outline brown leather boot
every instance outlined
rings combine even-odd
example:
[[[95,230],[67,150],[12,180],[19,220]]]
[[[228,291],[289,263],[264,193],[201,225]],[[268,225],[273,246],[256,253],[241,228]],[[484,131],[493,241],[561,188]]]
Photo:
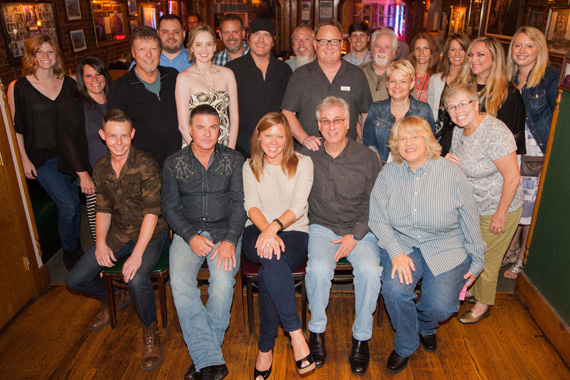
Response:
[[[91,331],[95,331],[99,330],[105,326],[110,323],[110,312],[107,306],[106,301],[101,301],[101,307],[99,311],[95,315],[89,323],[87,328]]]
[[[148,371],[152,370],[156,368],[160,362],[162,357],[162,352],[160,344],[160,340],[157,327],[157,322],[155,321],[149,326],[143,326],[143,344],[142,369]]]

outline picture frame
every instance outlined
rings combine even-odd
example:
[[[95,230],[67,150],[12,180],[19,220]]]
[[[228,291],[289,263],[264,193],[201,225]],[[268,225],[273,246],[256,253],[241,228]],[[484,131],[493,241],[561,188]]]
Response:
[[[27,40],[32,36],[36,34],[45,34],[50,35],[63,51],[56,11],[55,2],[41,1],[32,2],[4,2],[0,3],[0,27],[4,38],[6,49],[6,53],[10,65],[15,65],[20,63],[22,58],[25,54],[25,45]]]
[[[71,21],[74,20],[78,20],[82,19],[82,17],[80,5],[79,0],[65,0],[65,6],[67,15],[67,19]]]
[[[128,12],[129,16],[136,16],[137,14],[137,1],[135,0],[128,0],[127,4]]]
[[[143,25],[151,27],[156,29],[157,25],[156,16],[156,9],[152,6],[143,6],[142,9],[142,17]]]
[[[570,8],[550,8],[548,16],[548,20],[545,32],[545,35],[547,42],[549,54],[561,57],[568,55],[570,47]]]
[[[128,11],[126,2],[120,2],[112,0],[91,0],[92,21],[95,34],[95,38],[97,47],[104,46],[121,42],[125,40],[129,37],[128,30],[128,25],[126,21]]]
[[[139,25],[138,20],[131,20],[129,21],[130,29],[131,34],[135,32],[133,31],[139,27]]]
[[[85,37],[84,30],[83,29],[80,29],[76,30],[72,30],[68,33],[70,33],[71,46],[72,44],[73,52],[76,53],[87,49],[87,45]]]
[[[522,0],[489,0],[485,25],[485,35],[507,40],[511,40],[513,35],[515,34],[520,24],[522,17],[522,4]]]
[[[525,21],[524,25],[534,27],[544,32],[545,30],[545,25],[547,18],[545,17],[547,14],[546,7],[529,7],[528,10],[528,14]]]
[[[559,82],[559,88],[567,92],[570,92],[570,56],[565,56],[563,60]]]

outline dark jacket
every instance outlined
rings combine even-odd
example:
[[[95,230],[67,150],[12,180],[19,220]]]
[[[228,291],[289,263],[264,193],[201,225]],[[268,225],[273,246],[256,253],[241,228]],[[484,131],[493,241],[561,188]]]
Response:
[[[206,169],[195,156],[192,150],[192,145],[186,147],[166,159],[162,173],[162,212],[167,222],[175,233],[188,242],[195,236],[203,232],[209,232],[211,240],[215,243],[225,241],[237,245],[245,224],[247,217],[244,207],[244,196],[242,174],[244,159],[240,153],[220,144],[216,144],[215,150]]]
[[[382,101],[374,102],[371,106],[364,124],[363,131],[363,144],[368,147],[372,146],[375,147],[380,156],[382,165],[385,165],[390,152],[388,145],[388,140],[390,136],[392,127],[396,120],[394,116],[391,112],[391,98]],[[410,96],[410,107],[405,116],[417,116],[427,120],[435,135],[433,113],[430,107],[427,103],[419,101]]]
[[[147,152],[156,160],[160,167],[166,158],[181,149],[182,143],[182,138],[178,128],[177,113],[175,95],[175,88],[178,71],[173,68],[158,66],[161,84],[159,96],[147,90],[144,84],[136,77],[135,70],[131,70],[111,84],[107,99],[107,107],[109,111],[116,108],[120,109],[128,114],[136,131],[133,141],[134,146]]]
[[[548,65],[544,76],[536,87],[527,88],[525,84],[521,91],[521,94],[525,104],[526,114],[526,124],[543,153],[545,153],[558,91],[558,82],[560,75],[560,70]],[[518,74],[515,78],[515,82],[518,86]]]

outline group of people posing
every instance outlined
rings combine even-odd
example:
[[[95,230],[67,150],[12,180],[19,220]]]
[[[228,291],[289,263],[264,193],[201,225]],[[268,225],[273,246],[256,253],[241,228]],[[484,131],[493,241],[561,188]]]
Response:
[[[9,98],[25,177],[37,180],[56,204],[68,288],[102,300],[102,306],[87,327],[94,332],[110,323],[101,270],[128,256],[122,270],[129,293],[119,290],[115,298],[117,311],[132,302],[143,327],[142,370],[153,370],[162,359],[153,289],[149,276],[173,234],[170,247],[171,286],[183,335],[193,364],[184,375],[185,379],[222,379],[228,374],[221,348],[229,321],[236,274],[243,258],[259,265],[259,350],[253,373],[254,380],[269,379],[279,323],[289,335],[299,375],[326,365],[327,309],[336,262],[345,257],[354,269],[355,313],[349,362],[354,375],[367,373],[374,311],[381,290],[396,336],[386,367],[392,374],[402,371],[419,345],[436,352],[436,327],[459,310],[460,294],[475,305],[458,319],[469,325],[489,317],[502,261],[515,260],[505,276],[516,277],[520,270],[538,182],[536,173],[521,173],[518,161],[545,153],[560,71],[549,66],[545,36],[533,27],[523,27],[514,35],[507,54],[494,37],[469,38],[462,33],[449,36],[441,54],[431,34],[420,33],[410,42],[408,59],[394,59],[404,47],[390,28],[369,33],[367,24],[356,22],[349,27],[350,53],[341,58],[342,27],[336,20],[326,21],[313,30],[302,25],[291,36],[295,57],[284,63],[272,55],[276,26],[262,17],[250,22],[248,41],[241,18],[230,13],[221,19],[220,35],[226,49],[216,54],[216,37],[209,25],[196,26],[187,38],[178,16],[163,15],[156,30],[145,26],[133,31],[130,44],[134,62],[129,72],[113,82],[103,62],[88,56],[78,64],[76,80],[66,76],[59,46],[47,35],[35,35],[27,43],[22,78],[9,85]],[[296,308],[293,272],[305,263],[310,318],[308,341],[304,335]],[[95,244],[83,253],[79,239],[79,189],[86,196],[88,214]],[[195,276],[206,261],[210,274],[207,302],[203,305]],[[421,299],[416,303],[415,287],[421,279]]]

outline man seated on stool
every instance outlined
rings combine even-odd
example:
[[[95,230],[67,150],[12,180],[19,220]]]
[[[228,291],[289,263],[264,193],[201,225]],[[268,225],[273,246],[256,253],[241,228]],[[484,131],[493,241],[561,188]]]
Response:
[[[221,350],[225,332],[229,325],[232,300],[235,282],[234,278],[238,269],[241,250],[241,234],[247,218],[244,206],[244,196],[242,174],[244,159],[240,153],[217,143],[220,123],[217,111],[209,105],[204,104],[193,109],[190,116],[190,128],[191,144],[166,159],[163,170],[162,210],[167,221],[175,233],[170,251],[170,273],[173,296],[185,342],[193,363],[185,375],[184,379],[220,380],[227,376],[228,372]],[[205,308],[202,303],[196,277],[205,259],[210,273],[208,293],[209,297]]]
[[[104,116],[103,125],[99,133],[109,149],[108,153],[98,161],[94,168],[94,180],[97,188],[96,207],[96,243],[87,251],[66,278],[67,287],[71,290],[83,292],[102,301],[102,307],[89,324],[88,329],[95,332],[110,323],[110,314],[107,306],[104,282],[99,273],[106,267],[112,267],[117,260],[130,255],[123,266],[123,274],[133,301],[136,312],[143,327],[143,347],[142,370],[152,370],[160,363],[162,354],[157,326],[157,319],[153,287],[150,276],[168,240],[168,231],[166,223],[161,215],[161,184],[159,167],[154,159],[148,154],[130,145],[135,134],[130,119],[125,112],[115,109],[110,111]],[[130,301],[125,292],[120,291],[116,299],[117,310],[124,308]]]
[[[355,299],[355,320],[352,328],[353,344],[349,360],[352,372],[357,375],[363,375],[367,370],[369,361],[368,340],[372,338],[373,316],[379,295],[382,270],[377,240],[368,227],[369,203],[370,195],[381,165],[376,154],[369,149],[347,137],[350,117],[348,103],[340,98],[329,96],[316,106],[316,118],[320,132],[324,139],[315,152],[303,146],[301,153],[312,158],[314,166],[314,181],[309,200],[309,227],[308,260],[306,271],[306,282],[311,318],[309,324],[310,335],[309,346],[317,368],[324,366],[326,355],[324,335],[327,321],[326,313],[334,271],[338,261],[345,256],[353,267]]]

